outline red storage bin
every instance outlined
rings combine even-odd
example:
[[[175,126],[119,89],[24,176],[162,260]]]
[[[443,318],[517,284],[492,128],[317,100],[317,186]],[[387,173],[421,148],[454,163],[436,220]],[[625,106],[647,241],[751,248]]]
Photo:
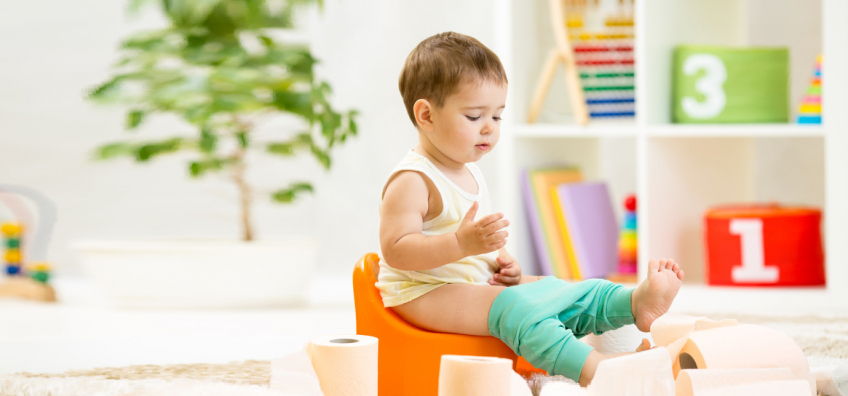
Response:
[[[711,285],[768,286],[805,286],[825,284],[824,258],[821,239],[821,211],[815,208],[797,207],[784,207],[776,204],[764,205],[730,206],[712,208],[705,213],[704,231],[706,263],[705,267],[707,283]]]

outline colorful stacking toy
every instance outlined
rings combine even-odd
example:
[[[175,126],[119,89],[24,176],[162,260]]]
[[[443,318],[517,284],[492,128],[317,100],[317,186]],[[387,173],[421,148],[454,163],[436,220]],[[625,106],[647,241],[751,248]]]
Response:
[[[800,106],[799,113],[797,120],[798,124],[821,124],[821,67],[822,55],[818,55],[817,59],[815,71],[809,87],[803,100]]]
[[[620,235],[619,244],[619,261],[618,272],[622,274],[632,274],[637,273],[638,248],[636,201],[636,196],[630,195],[625,199],[624,206],[625,206],[624,219]]]

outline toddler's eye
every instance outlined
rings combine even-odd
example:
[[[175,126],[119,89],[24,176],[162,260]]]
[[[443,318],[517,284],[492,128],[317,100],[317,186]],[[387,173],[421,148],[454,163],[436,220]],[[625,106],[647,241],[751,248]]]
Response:
[[[503,119],[500,117],[494,117],[492,118],[496,121],[500,121]]]
[[[480,119],[480,117],[479,116],[475,117],[469,116],[467,116],[465,117],[472,121],[476,121]]]

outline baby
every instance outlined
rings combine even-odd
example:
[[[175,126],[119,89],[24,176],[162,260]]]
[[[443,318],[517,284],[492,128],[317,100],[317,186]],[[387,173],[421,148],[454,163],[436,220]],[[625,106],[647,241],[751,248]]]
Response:
[[[571,284],[557,278],[522,275],[521,266],[506,250],[509,220],[492,210],[485,180],[475,162],[493,150],[499,139],[501,118],[507,93],[507,76],[497,56],[476,39],[448,31],[423,40],[408,56],[399,79],[399,88],[410,119],[418,131],[419,142],[398,164],[384,185],[380,210],[380,240],[383,257],[377,284],[384,303],[410,323],[432,331],[497,337],[535,366],[553,375],[563,375],[588,386],[600,361],[617,355],[604,355],[576,339],[590,333],[599,334],[634,322],[639,330],[647,332],[654,320],[666,312],[679,289],[684,273],[673,260],[650,260],[648,278],[633,290],[598,278]],[[636,352],[649,348],[645,340]]]

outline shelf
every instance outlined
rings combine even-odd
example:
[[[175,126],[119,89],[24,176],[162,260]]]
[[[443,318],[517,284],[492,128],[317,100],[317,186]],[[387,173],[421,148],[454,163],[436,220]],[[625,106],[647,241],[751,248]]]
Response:
[[[646,131],[648,136],[655,137],[780,137],[824,137],[824,129],[819,125],[786,124],[777,123],[775,124],[671,124],[641,127]]]
[[[666,138],[687,137],[701,138],[718,137],[739,137],[743,138],[770,137],[824,137],[824,129],[819,125],[779,124],[665,124],[645,126],[639,126],[632,123],[624,122],[617,123],[609,122],[605,123],[595,123],[585,126],[569,124],[520,124],[508,126],[503,129],[512,132],[516,138],[554,138],[558,137],[569,138],[602,137],[631,137],[642,136]]]
[[[519,124],[510,126],[504,129],[513,132],[515,137],[522,138],[544,138],[567,137],[581,138],[590,137],[635,137],[639,129],[631,122],[616,123],[612,122],[602,123],[597,123],[584,126],[569,124]]]

